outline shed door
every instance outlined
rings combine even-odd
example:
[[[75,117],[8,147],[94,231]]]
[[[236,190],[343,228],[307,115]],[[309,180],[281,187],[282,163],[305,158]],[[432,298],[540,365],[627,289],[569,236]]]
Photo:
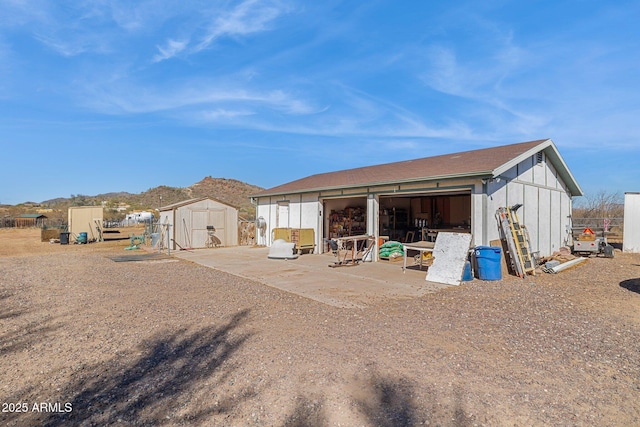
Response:
[[[213,226],[215,230],[213,233],[213,238],[216,245],[226,245],[225,227],[226,221],[226,211],[223,209],[216,209],[214,210],[193,210],[191,214],[192,221],[191,238],[191,247],[198,248],[202,248],[207,247],[210,237],[210,230],[207,229],[207,226]]]
[[[213,234],[213,242],[223,246],[227,246],[226,229],[226,209],[217,209],[215,210],[210,210],[208,214],[209,214],[209,225],[214,225],[215,230]]]

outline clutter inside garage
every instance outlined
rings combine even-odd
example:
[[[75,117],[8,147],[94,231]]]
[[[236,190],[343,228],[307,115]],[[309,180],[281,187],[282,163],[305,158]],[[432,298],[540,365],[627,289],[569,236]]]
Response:
[[[470,232],[471,218],[471,196],[466,194],[411,195],[390,197],[386,196],[380,196],[379,223],[379,235],[393,241],[411,242],[423,240],[433,241],[438,231]],[[328,212],[327,225],[327,235],[329,239],[365,234],[367,229],[367,222],[366,199],[362,197],[348,198],[325,201],[325,212]]]

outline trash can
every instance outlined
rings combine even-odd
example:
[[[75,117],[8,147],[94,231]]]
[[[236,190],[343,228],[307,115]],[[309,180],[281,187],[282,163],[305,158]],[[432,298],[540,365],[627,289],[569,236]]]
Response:
[[[475,249],[475,256],[477,264],[477,268],[478,278],[482,280],[502,280],[501,259],[501,253],[502,249],[500,247],[482,246],[477,246]]]
[[[59,238],[61,246],[62,245],[68,245],[69,243],[69,237],[70,233],[68,232],[60,232],[60,238]]]

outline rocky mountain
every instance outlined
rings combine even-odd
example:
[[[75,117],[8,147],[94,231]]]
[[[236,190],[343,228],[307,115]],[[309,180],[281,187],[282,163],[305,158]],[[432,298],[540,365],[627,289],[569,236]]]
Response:
[[[62,218],[66,218],[66,209],[71,206],[105,205],[105,218],[123,216],[127,210],[142,210],[155,211],[157,208],[193,198],[210,197],[233,206],[239,209],[239,216],[248,219],[255,219],[255,209],[250,201],[249,196],[263,189],[257,186],[233,179],[221,178],[214,178],[209,176],[188,187],[182,188],[166,186],[159,186],[138,194],[134,194],[126,192],[112,192],[93,196],[81,195],[73,195],[68,198],[58,198],[37,203],[26,203],[10,207],[4,207],[13,214],[32,213],[41,211],[49,217],[55,217],[58,213]],[[116,209],[121,206],[120,212]]]

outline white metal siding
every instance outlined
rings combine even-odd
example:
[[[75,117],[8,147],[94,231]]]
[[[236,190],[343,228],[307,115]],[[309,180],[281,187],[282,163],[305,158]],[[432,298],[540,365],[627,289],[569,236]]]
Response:
[[[537,163],[537,156],[534,155],[532,158],[532,162],[533,182],[534,183],[541,186],[547,186],[547,169],[546,165],[544,161],[541,163]]]
[[[542,213],[548,211],[548,190],[542,189],[535,186],[524,186],[524,206],[518,212],[519,218],[528,230],[531,241],[531,251],[534,252],[545,250],[544,246],[548,245],[547,231],[549,227],[549,216]]]
[[[559,247],[564,245],[564,239],[565,237],[563,231],[563,208],[562,198],[564,193],[557,191],[551,191],[550,221],[549,228],[550,226],[549,245],[545,253],[546,254],[550,254],[559,249]]]
[[[530,183],[534,182],[533,167],[534,169],[534,158],[533,156],[518,164],[517,169],[518,167],[518,180],[525,182]]]
[[[300,223],[300,228],[315,228],[316,237],[320,234],[317,228],[321,218],[320,215],[321,205],[318,201],[316,196],[306,195],[302,200]]]
[[[542,255],[548,255],[551,253],[552,241],[554,237],[553,225],[556,220],[552,214],[554,203],[553,199],[554,191],[549,189],[541,188],[538,191],[539,196],[537,209],[535,211],[531,210],[530,222],[536,222],[536,233],[531,232],[530,236],[532,240],[533,252],[538,252]],[[526,227],[530,227],[528,222]]]
[[[625,193],[624,202],[624,218],[623,251],[625,252],[640,253],[640,193]]]
[[[495,181],[487,184],[488,194],[487,198],[486,215],[493,220],[487,222],[486,236],[480,240],[478,235],[474,236],[474,244],[486,244],[490,241],[498,238],[499,234],[495,217],[496,210],[500,207],[524,204],[517,212],[519,220],[528,229],[531,242],[531,249],[544,256],[549,255],[560,247],[567,244],[567,230],[569,226],[571,206],[571,199],[553,167],[546,164],[546,157],[541,164],[536,164],[536,157],[532,156],[509,170],[502,174],[500,183]],[[473,234],[477,234],[475,226]],[[503,180],[507,183],[501,186]]]
[[[497,239],[497,228],[494,238],[491,233],[487,234],[486,232],[491,230],[496,223],[494,214],[489,214],[485,217],[486,207],[486,197],[482,189],[482,185],[479,181],[475,186],[471,198],[471,211],[472,219],[471,223],[472,241],[472,245],[480,245],[493,239]]]
[[[544,165],[545,165],[546,177],[546,184],[548,187],[552,187],[558,189],[562,189],[562,185],[560,183],[558,178],[556,169],[553,166],[553,165],[545,162]]]

